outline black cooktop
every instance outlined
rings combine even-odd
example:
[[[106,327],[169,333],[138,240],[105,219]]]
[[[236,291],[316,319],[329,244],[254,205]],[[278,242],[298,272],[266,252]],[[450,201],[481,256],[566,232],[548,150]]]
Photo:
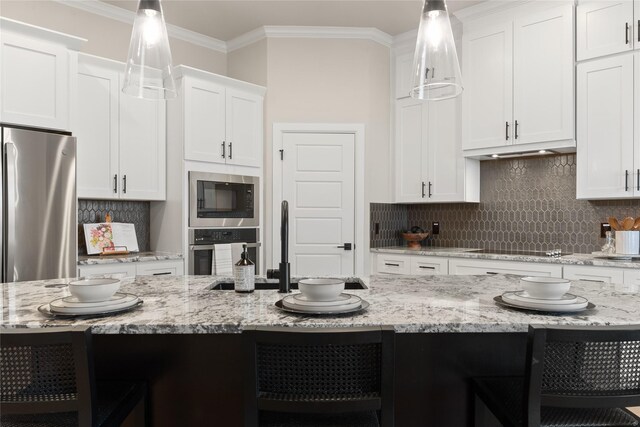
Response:
[[[511,250],[489,249],[481,249],[472,252],[475,253],[479,253],[507,255],[515,255],[534,256],[547,257],[551,256],[545,251],[537,251],[515,250]],[[572,255],[568,252],[561,252],[555,256],[564,255]]]

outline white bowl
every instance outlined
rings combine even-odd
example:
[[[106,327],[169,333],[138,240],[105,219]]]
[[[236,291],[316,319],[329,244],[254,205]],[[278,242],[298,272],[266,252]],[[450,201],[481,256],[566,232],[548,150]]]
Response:
[[[82,279],[70,282],[68,286],[70,293],[81,302],[99,302],[107,300],[117,292],[121,285],[120,280],[107,278],[82,278]]]
[[[328,301],[335,300],[343,291],[345,287],[345,283],[343,280],[326,278],[318,278],[316,279],[303,279],[298,282],[298,287],[300,291],[312,301]]]
[[[532,277],[524,277],[520,279],[520,283],[526,293],[532,298],[549,299],[558,299],[568,292],[570,288],[571,282],[568,280],[560,278],[544,277]]]

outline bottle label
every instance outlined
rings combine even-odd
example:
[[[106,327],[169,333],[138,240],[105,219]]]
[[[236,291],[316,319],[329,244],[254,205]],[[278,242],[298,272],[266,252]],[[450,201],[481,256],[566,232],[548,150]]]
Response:
[[[234,273],[235,291],[253,291],[255,288],[255,265],[249,265],[245,266],[234,266]]]

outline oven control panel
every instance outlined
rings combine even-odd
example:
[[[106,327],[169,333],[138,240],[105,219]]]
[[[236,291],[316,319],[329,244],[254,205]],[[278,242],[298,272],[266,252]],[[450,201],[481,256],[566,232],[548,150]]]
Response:
[[[254,228],[238,229],[192,229],[190,235],[190,244],[201,245],[241,242],[254,243],[258,241],[258,229]]]

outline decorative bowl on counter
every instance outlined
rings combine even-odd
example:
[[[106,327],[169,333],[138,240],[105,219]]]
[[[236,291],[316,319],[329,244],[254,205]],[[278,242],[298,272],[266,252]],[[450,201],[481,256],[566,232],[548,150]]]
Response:
[[[421,249],[421,241],[425,240],[429,236],[429,232],[413,233],[404,232],[400,234],[406,242],[407,240],[408,248],[413,249]]]
[[[68,284],[69,292],[80,302],[98,302],[105,301],[112,297],[119,289],[121,285],[120,280],[107,278],[82,278],[79,280],[73,281]]]
[[[328,278],[316,278],[314,279],[303,279],[298,282],[298,287],[301,293],[308,297],[312,301],[331,301],[337,299],[344,290],[345,286],[344,280]]]
[[[570,281],[562,278],[544,277],[534,277],[528,276],[520,279],[520,283],[527,295],[533,298],[546,299],[559,299],[569,291],[571,283]]]

